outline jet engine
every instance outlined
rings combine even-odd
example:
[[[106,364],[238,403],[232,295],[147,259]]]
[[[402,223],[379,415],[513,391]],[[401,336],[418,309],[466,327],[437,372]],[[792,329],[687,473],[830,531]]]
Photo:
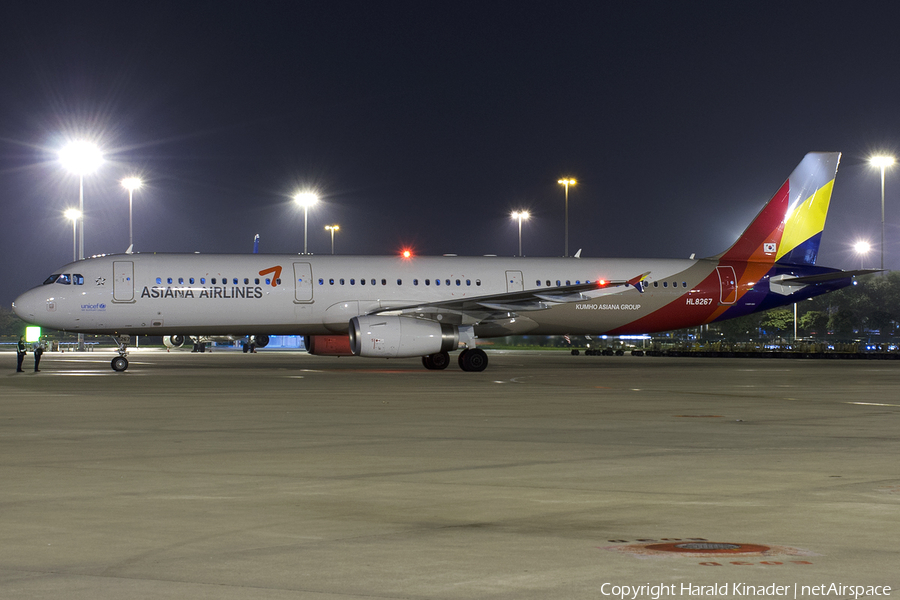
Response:
[[[397,358],[423,356],[456,350],[459,344],[459,332],[457,326],[444,324],[434,321],[409,317],[372,315],[353,317],[350,321],[349,336],[351,349],[354,355],[366,357]]]
[[[163,341],[164,345],[169,348],[179,348],[183,346],[185,342],[186,338],[184,335],[174,335],[170,336],[164,336]]]

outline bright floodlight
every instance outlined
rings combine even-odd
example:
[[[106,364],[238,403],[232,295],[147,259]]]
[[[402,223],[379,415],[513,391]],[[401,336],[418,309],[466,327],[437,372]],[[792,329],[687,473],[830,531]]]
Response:
[[[133,191],[142,188],[142,180],[137,177],[130,177],[124,178],[121,182],[122,186],[129,191]]]
[[[510,216],[514,219],[518,219],[527,220],[530,216],[530,214],[526,211],[513,211]]]
[[[77,141],[68,143],[59,153],[60,161],[67,170],[75,174],[82,175],[88,174],[94,172],[104,161],[102,154],[99,149],[92,143],[81,141]]]
[[[81,212],[76,209],[67,209],[64,213],[65,218],[69,220],[77,221],[81,216]]]
[[[866,254],[871,251],[871,246],[868,242],[864,241],[859,241],[854,244],[854,251],[859,254]]]
[[[298,205],[305,207],[310,207],[314,205],[318,202],[319,198],[315,193],[311,192],[303,192],[296,194],[293,198]]]
[[[872,156],[869,161],[873,166],[881,168],[887,167],[893,165],[895,162],[895,158],[891,156]]]

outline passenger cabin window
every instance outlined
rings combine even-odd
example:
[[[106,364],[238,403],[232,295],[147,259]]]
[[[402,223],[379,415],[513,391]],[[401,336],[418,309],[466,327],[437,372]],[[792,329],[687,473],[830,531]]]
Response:
[[[441,284],[441,280],[440,279],[436,279],[435,281],[435,285],[438,286],[442,285]]]
[[[371,279],[371,285],[376,285],[376,281],[375,279]]]
[[[480,279],[476,279],[476,286],[481,286],[481,282]]]
[[[178,281],[179,285],[183,285],[184,281],[183,278],[178,278]]]
[[[255,278],[254,282],[257,286],[260,282],[259,278]]]
[[[325,279],[321,278],[318,280],[319,284],[320,285],[324,285],[324,280]]]
[[[426,279],[425,281],[425,285],[428,286],[430,285],[430,279]]]
[[[200,280],[201,284],[205,284],[206,283],[206,279],[205,278],[201,278]]]
[[[418,278],[413,280],[413,285],[416,286],[420,285],[419,284]]]
[[[381,282],[382,286],[387,285],[386,279],[382,279]]]
[[[397,285],[400,286],[402,285],[402,281],[401,279],[397,279]]]
[[[363,285],[367,284],[366,283],[366,281],[364,278],[360,280],[360,284]],[[351,282],[352,284],[352,279]]]

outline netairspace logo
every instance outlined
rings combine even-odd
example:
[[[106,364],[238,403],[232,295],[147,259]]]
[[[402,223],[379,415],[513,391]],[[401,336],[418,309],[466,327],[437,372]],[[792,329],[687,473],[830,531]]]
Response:
[[[723,597],[732,598],[755,597],[781,597],[797,599],[802,598],[830,597],[851,598],[857,599],[861,597],[889,597],[893,588],[889,586],[867,585],[847,585],[840,583],[813,585],[779,585],[774,583],[767,585],[753,585],[744,583],[733,582],[728,583],[705,585],[695,585],[690,583],[672,584],[648,584],[635,586],[604,583],[600,590],[602,596],[633,600],[647,598],[654,600],[669,597]]]

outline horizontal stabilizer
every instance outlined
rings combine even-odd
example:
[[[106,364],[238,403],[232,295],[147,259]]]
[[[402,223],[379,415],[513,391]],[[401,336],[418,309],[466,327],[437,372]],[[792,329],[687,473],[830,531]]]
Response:
[[[862,269],[850,271],[839,271],[821,274],[791,278],[785,278],[778,282],[782,285],[799,286],[828,282],[863,275],[881,272],[883,271],[879,269]]]

